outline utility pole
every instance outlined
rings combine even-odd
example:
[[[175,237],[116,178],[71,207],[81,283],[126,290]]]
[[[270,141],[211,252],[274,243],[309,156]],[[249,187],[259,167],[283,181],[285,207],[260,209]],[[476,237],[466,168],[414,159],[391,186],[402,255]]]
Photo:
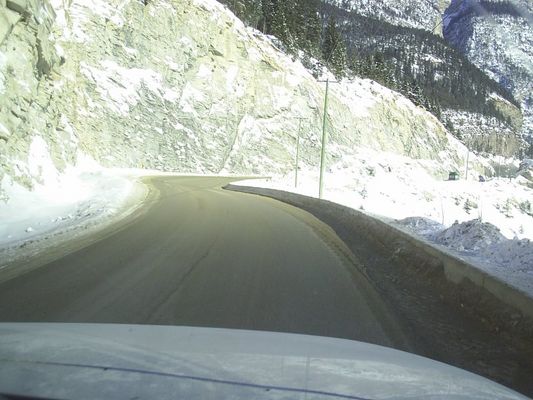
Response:
[[[319,198],[322,199],[323,197],[324,180],[325,164],[325,159],[327,140],[327,109],[328,105],[329,81],[328,77],[325,82],[326,82],[325,96],[323,116],[322,142],[320,164],[319,190]],[[318,82],[323,82],[322,80]]]
[[[504,159],[503,152],[504,144],[504,140],[502,139],[500,148],[499,167],[499,177],[503,177],[503,172],[504,174],[503,167]]]
[[[321,153],[320,166],[319,189],[319,198],[322,199],[323,197],[324,181],[325,163],[325,159],[327,139],[327,113],[328,101],[329,85],[330,81],[328,75],[325,82],[326,84],[325,93],[324,107],[323,118],[322,141]],[[338,46],[339,40],[334,45],[329,56],[325,61],[325,65],[328,65],[331,57]],[[339,83],[335,81],[331,83]],[[320,80],[317,82],[324,82]]]
[[[298,176],[299,162],[300,142],[300,138],[302,121],[303,117],[299,117],[299,124],[297,138],[296,150],[295,171],[295,188],[297,188],[298,184]]]
[[[470,152],[468,148],[467,149],[467,153],[466,164],[466,168],[465,179],[467,182],[468,178],[469,164],[469,154]]]

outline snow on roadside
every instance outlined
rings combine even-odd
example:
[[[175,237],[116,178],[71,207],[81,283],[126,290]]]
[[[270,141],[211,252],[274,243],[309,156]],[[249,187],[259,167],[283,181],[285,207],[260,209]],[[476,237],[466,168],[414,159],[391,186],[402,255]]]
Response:
[[[445,226],[437,222],[427,218],[421,217],[406,217],[397,223],[411,231],[415,232],[420,235],[424,236],[434,234],[441,231],[445,230],[447,228]]]
[[[500,232],[498,228],[490,223],[482,222],[479,218],[461,223],[455,223],[450,227],[433,233],[426,236],[435,242],[443,245],[451,249],[461,252],[477,252],[480,250],[507,240]]]
[[[533,295],[533,242],[528,239],[509,239],[504,236],[497,227],[487,222],[476,219],[460,223],[455,223],[447,228],[434,221],[423,218],[411,217],[396,222],[397,226],[403,227],[429,241],[442,246],[481,269],[522,290]]]
[[[0,202],[0,268],[24,255],[29,248],[34,253],[54,244],[60,236],[66,233],[77,235],[98,224],[107,222],[123,213],[142,197],[143,191],[135,181],[138,174],[134,171],[102,168],[95,163],[82,157],[77,167],[68,167],[62,174],[49,168],[40,184],[36,183],[31,191],[12,181],[8,176],[4,176],[1,184],[7,195],[8,200]],[[40,167],[41,177],[44,170]]]
[[[66,176],[62,177],[54,189],[38,185],[34,191],[30,191],[11,181],[7,176],[1,184],[7,191],[9,202],[0,205],[0,247],[5,247],[20,242],[26,241],[49,231],[54,230],[57,226],[76,223],[99,214],[111,214],[118,208],[131,189],[132,183],[128,178],[112,175],[103,171],[96,172],[80,172],[79,174],[71,172]]]
[[[470,172],[469,180],[448,181],[447,170],[443,169],[436,160],[417,160],[396,154],[361,148],[338,161],[329,162],[326,169],[324,193],[326,199],[347,206],[391,219],[401,219],[409,217],[424,217],[448,227],[456,221],[461,222],[479,218],[498,227],[504,236],[511,239],[515,237],[533,239],[533,190],[525,185],[526,179],[521,177],[511,179],[503,178],[488,179],[484,182],[479,182],[476,173]],[[268,181],[251,180],[242,184],[279,189],[311,196],[318,196],[318,166],[312,169],[300,161],[301,165],[298,176],[298,187],[294,188],[294,170],[284,176],[276,176]]]
[[[511,179],[497,178],[480,183],[473,173],[468,180],[448,181],[446,172],[432,160],[416,160],[394,154],[378,153],[368,149],[362,149],[349,157],[329,164],[325,176],[324,199],[372,214],[384,221],[443,247],[447,251],[462,258],[467,258],[472,264],[533,295],[533,190],[525,185],[525,178],[521,177]],[[276,189],[317,197],[318,193],[318,167],[312,170],[305,166],[298,171],[298,187],[295,188],[294,173],[265,180],[249,180],[236,183],[242,185]],[[434,174],[440,170],[442,175]]]

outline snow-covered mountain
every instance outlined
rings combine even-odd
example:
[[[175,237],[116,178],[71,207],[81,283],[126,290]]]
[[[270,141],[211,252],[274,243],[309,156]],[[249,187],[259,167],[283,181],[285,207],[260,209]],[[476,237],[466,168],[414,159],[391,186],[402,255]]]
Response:
[[[335,5],[344,9],[354,11],[361,15],[376,18],[388,22],[392,24],[431,31],[439,34],[442,32],[441,21],[443,12],[449,4],[449,0],[384,0],[380,1],[364,0],[328,0],[330,4]]]
[[[446,40],[465,54],[472,62],[505,87],[511,90],[516,99],[521,102],[524,115],[524,121],[523,132],[529,136],[533,136],[533,3],[525,0],[509,2],[489,1],[453,0],[444,13],[444,35]]]
[[[511,92],[521,105],[524,116],[523,126],[519,131],[526,135],[533,138],[533,2],[526,0],[396,0],[377,1],[359,0],[330,0],[329,3],[365,16],[379,19],[395,25],[426,30],[444,36],[448,43],[466,55],[470,61]],[[488,125],[487,119],[475,114],[470,114],[468,120],[477,120],[476,125]],[[465,131],[467,136],[475,136],[475,130],[468,125],[458,127],[459,131]],[[489,135],[500,130],[499,123],[491,125]],[[461,117],[447,118],[450,124],[456,123]]]

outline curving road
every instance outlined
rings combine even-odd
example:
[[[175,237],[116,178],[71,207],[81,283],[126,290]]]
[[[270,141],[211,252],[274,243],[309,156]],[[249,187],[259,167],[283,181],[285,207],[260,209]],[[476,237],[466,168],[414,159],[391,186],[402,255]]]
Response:
[[[97,322],[205,326],[292,332],[346,338],[393,346],[404,341],[404,336],[365,277],[359,272],[356,259],[330,228],[305,211],[268,198],[227,191],[220,188],[230,182],[231,178],[159,177],[146,180],[151,189],[151,195],[142,212],[122,227],[83,248],[30,271],[0,283],[0,321]]]

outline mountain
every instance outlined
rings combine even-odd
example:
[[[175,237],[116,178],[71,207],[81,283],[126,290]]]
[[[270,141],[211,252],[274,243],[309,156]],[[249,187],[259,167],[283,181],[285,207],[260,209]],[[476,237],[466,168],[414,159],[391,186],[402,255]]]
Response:
[[[326,0],[331,4],[348,11],[353,11],[360,15],[377,19],[395,25],[425,30],[439,34],[442,32],[442,15],[444,11],[449,4],[449,0],[387,0],[379,1],[357,0]]]
[[[444,13],[444,38],[468,57],[471,61],[504,87],[508,89],[521,104],[524,115],[523,133],[533,139],[533,3],[526,0],[516,1],[489,1],[453,0]]]
[[[526,144],[519,134],[522,129],[522,117],[519,104],[514,98],[511,92],[492,79],[459,51],[452,47],[441,37],[424,30],[395,25],[364,16],[355,11],[330,6],[324,8],[324,18],[332,15],[336,18],[347,45],[349,65],[356,74],[377,80],[387,86],[399,91],[434,113],[451,131],[474,151],[522,157],[526,148]]]
[[[533,7],[532,1],[524,0],[428,0],[371,1],[359,0],[328,0],[328,3],[363,16],[377,19],[398,26],[421,29],[439,35],[443,35],[447,43],[457,49],[488,76],[510,92],[520,106],[524,117],[523,123],[515,127],[514,132],[520,132],[531,144],[528,156],[533,156]],[[464,137],[471,138],[468,144],[477,150],[496,152],[494,147],[516,148],[516,144],[508,144],[510,138],[515,141],[513,130],[500,123],[493,123],[478,113],[453,113],[446,112],[443,121]],[[495,140],[499,132],[503,132],[505,140]],[[498,106],[506,106],[504,102]]]
[[[92,158],[102,165],[113,167],[138,167],[194,173],[287,174],[293,170],[297,136],[302,135],[300,155],[302,166],[313,170],[319,163],[325,86],[298,62],[276,48],[276,42],[246,26],[219,3],[208,0],[109,1],[99,0],[88,3],[84,0],[43,2],[14,0],[0,6],[2,18],[7,15],[13,22],[0,43],[0,176],[3,186],[13,181],[29,187],[45,180],[50,171],[62,171],[66,166],[75,164],[80,156]],[[339,160],[366,149],[388,152],[418,160],[430,174],[439,176],[464,167],[466,148],[450,135],[436,118],[397,93],[369,80],[356,78],[331,85],[327,124],[330,137],[328,159]],[[490,173],[489,163],[471,157],[471,166],[482,173]]]

